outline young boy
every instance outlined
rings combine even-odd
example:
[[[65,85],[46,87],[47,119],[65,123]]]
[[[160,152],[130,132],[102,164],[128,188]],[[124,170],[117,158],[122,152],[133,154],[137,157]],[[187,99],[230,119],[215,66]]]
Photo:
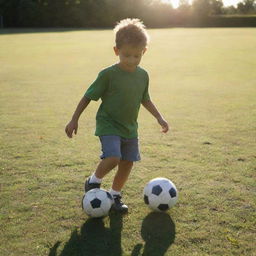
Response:
[[[128,178],[134,162],[140,160],[137,129],[138,128],[137,119],[139,110],[141,104],[154,116],[162,128],[162,132],[166,133],[169,129],[168,125],[151,100],[148,92],[149,78],[147,72],[138,66],[143,55],[146,51],[149,38],[144,25],[139,19],[126,19],[120,21],[114,29],[116,38],[114,49],[115,55],[119,57],[119,62],[101,71],[96,79],[87,90],[78,105],[71,120],[67,125],[65,130],[68,137],[72,138],[73,132],[77,135],[79,117],[84,110],[92,100],[96,101],[100,98],[102,102],[98,110],[96,117],[96,130],[95,135],[99,137],[102,148],[101,160],[97,167],[95,172],[85,181],[85,192],[95,188],[100,188],[101,182],[105,175],[117,166],[117,171],[110,191],[114,200],[112,208],[116,211],[123,213],[128,212],[128,207],[121,201],[121,191]]]

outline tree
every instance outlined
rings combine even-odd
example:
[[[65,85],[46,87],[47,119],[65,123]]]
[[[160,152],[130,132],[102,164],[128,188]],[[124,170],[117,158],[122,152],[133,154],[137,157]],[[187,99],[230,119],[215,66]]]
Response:
[[[210,14],[213,15],[218,15],[223,14],[223,4],[222,0],[211,0],[210,3]]]
[[[239,3],[237,6],[238,12],[242,14],[245,14],[254,13],[255,9],[256,9],[255,4],[256,6],[256,1],[254,0],[244,0],[244,1]]]
[[[24,27],[23,26],[27,27],[32,25],[33,26],[40,26],[41,20],[41,14],[38,1],[24,0],[20,0],[19,3],[19,5],[17,7],[17,14],[16,21],[18,22],[18,26]]]
[[[180,0],[178,8],[175,10],[174,15],[172,19],[172,23],[178,26],[183,26],[191,23],[192,9],[191,5],[190,5],[188,0]]]
[[[224,7],[223,10],[223,14],[230,15],[236,14],[237,12],[237,8],[236,8],[233,6],[226,6],[228,7]]]
[[[17,7],[19,6],[20,0],[8,0],[10,1],[4,0],[0,0],[0,12],[4,18],[4,22],[5,26],[18,26],[18,23],[16,19],[18,16],[18,9]]]
[[[179,8],[178,6],[177,11],[183,15],[183,16],[185,15],[189,15],[191,11],[191,5],[190,5],[188,0],[180,0],[179,3]]]
[[[199,18],[203,19],[209,16],[210,12],[210,0],[194,0],[192,4],[193,11],[195,16]]]

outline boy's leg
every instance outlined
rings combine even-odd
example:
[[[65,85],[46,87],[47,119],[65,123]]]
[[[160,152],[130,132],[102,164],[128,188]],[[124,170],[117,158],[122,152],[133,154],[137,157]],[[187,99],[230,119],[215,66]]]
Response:
[[[121,199],[121,191],[127,180],[132,169],[133,163],[133,162],[125,160],[121,160],[118,165],[118,169],[114,178],[113,185],[112,183],[112,188],[110,192],[112,194],[114,201],[114,203],[112,207],[115,210],[119,212],[124,213],[128,212],[128,208],[127,205],[124,204]]]
[[[116,191],[121,191],[129,176],[132,169],[133,163],[133,162],[125,160],[120,160],[120,161],[118,165],[118,169],[114,178],[112,186],[112,189]]]
[[[99,164],[95,172],[95,176],[100,179],[101,179],[108,173],[113,169],[120,163],[120,159],[117,157],[110,157],[103,159]]]
[[[98,182],[94,182],[92,178],[94,175],[97,180],[101,180],[104,176],[117,166],[120,160],[118,157],[109,157],[104,159],[99,163],[99,164],[94,174],[88,178],[87,179],[85,183],[85,192],[86,192],[94,188],[100,188],[100,183]]]

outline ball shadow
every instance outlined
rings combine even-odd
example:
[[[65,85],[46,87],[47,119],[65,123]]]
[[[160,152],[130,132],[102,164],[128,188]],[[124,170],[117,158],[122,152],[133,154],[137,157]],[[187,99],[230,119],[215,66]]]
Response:
[[[152,212],[143,220],[141,230],[141,235],[145,243],[142,255],[147,256],[163,256],[174,241],[175,239],[175,225],[170,216],[165,213]],[[141,255],[140,250],[143,246],[138,244],[135,247],[133,251],[132,256]]]
[[[73,231],[68,242],[64,246],[63,250],[59,253],[57,253],[57,249],[61,243],[60,241],[56,242],[54,246],[50,250],[48,256],[96,256],[111,256],[109,255],[118,256],[122,256],[121,242],[122,216],[117,214],[110,214],[110,224],[109,228],[105,226],[104,219],[100,218],[92,219],[94,218],[89,218],[81,228],[79,233],[77,229]]]

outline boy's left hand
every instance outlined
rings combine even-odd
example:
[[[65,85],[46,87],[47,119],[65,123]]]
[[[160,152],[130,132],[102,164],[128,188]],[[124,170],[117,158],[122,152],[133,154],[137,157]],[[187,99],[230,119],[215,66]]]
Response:
[[[158,123],[160,124],[162,128],[162,132],[165,133],[167,133],[169,129],[169,126],[166,120],[164,120],[161,116],[158,120],[157,118]]]

